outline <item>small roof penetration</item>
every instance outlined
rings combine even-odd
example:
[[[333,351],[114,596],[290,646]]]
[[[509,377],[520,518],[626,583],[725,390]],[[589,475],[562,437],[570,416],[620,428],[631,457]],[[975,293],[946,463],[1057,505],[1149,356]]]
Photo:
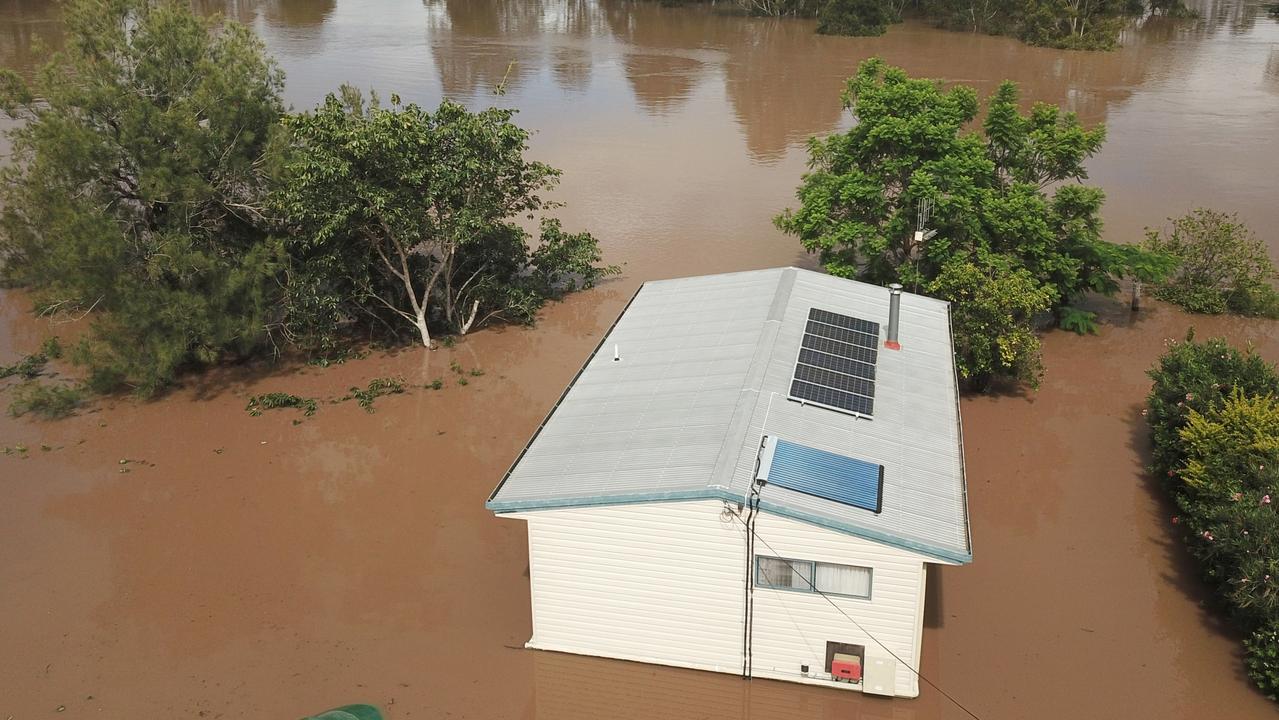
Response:
[[[770,486],[784,488],[812,496],[879,513],[882,507],[883,497],[884,466],[771,437],[767,437],[765,443],[760,478]]]

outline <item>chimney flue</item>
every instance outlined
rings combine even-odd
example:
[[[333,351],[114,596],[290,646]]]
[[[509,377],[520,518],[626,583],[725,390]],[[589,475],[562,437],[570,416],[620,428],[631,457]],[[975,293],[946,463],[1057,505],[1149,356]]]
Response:
[[[900,309],[900,304],[902,285],[897,283],[893,283],[888,286],[890,289],[890,298],[889,319],[886,339],[884,344],[887,349],[900,350],[901,346],[898,340]]]

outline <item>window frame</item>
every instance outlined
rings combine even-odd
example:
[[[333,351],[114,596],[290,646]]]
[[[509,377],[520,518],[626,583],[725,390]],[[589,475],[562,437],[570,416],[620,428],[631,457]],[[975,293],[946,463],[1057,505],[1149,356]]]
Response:
[[[855,565],[843,563],[833,563],[767,555],[755,554],[753,583],[755,587],[767,589],[801,593],[825,595],[843,598],[871,601],[873,597],[874,581],[874,568],[870,566]],[[868,574],[868,590],[866,595],[857,595],[826,590],[817,587],[817,569],[820,564],[833,567],[845,567],[866,570]],[[797,587],[768,584],[763,579],[762,560],[771,560],[782,561],[794,566],[801,564],[807,565],[810,570],[807,587]]]
[[[824,594],[838,597],[863,600],[872,600],[874,587],[874,568],[870,566],[853,565],[842,563],[836,563],[814,562],[813,586],[814,588],[813,592],[819,591]],[[817,573],[816,566],[823,565],[838,567],[846,567],[866,570],[868,574],[867,591],[867,595],[857,595],[825,590],[817,588]]]
[[[812,561],[756,554],[755,559],[755,573],[754,582],[756,587],[793,592],[808,593],[815,593],[816,577],[815,579],[816,563]],[[808,565],[810,570],[806,587],[798,587],[767,584],[762,581],[762,563],[763,559],[783,561],[791,565],[802,564]]]

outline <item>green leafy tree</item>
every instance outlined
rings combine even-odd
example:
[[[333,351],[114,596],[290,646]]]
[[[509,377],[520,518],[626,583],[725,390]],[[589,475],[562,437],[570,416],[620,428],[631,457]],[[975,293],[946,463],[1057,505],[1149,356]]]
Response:
[[[962,84],[944,90],[937,81],[913,78],[875,57],[862,63],[842,97],[857,121],[848,131],[810,140],[810,168],[797,191],[800,207],[776,218],[777,227],[798,237],[805,248],[816,253],[831,274],[882,284],[899,282],[916,291],[926,291],[955,258],[982,257],[985,265],[1027,270],[1037,293],[1031,305],[1038,306],[1041,287],[1051,292],[1047,308],[1078,321],[1092,316],[1071,309],[1071,303],[1086,292],[1114,293],[1122,276],[1159,274],[1158,257],[1101,240],[1102,191],[1078,183],[1087,178],[1084,162],[1102,147],[1104,127],[1084,128],[1073,114],[1039,103],[1026,115],[1019,111],[1017,87],[1005,81],[991,98],[981,134],[967,129],[978,115],[977,93]],[[980,365],[999,374],[1014,368],[993,356]],[[920,224],[920,207],[931,208],[927,228]],[[1028,333],[1032,316],[1019,313]]]
[[[1117,46],[1120,32],[1128,18],[1144,15],[1148,3],[1139,0],[921,0],[920,6],[925,15],[941,26],[952,29],[1014,36],[1030,44],[1051,47],[1084,50],[1109,50]],[[1178,14],[1172,7],[1181,5],[1180,0],[1150,0],[1150,10]]]
[[[892,4],[879,0],[825,0],[817,11],[817,29],[818,34],[857,36],[867,36],[882,35],[886,30],[888,25],[899,20],[900,16],[894,16]],[[898,14],[901,6],[897,6]]]
[[[288,326],[292,335],[311,345],[325,345],[346,326],[364,324],[394,334],[410,330],[424,346],[430,346],[433,328],[462,334],[493,320],[528,322],[546,300],[618,270],[600,266],[599,244],[588,234],[565,233],[553,219],[542,222],[540,241],[530,252],[530,234],[513,220],[548,207],[540,195],[554,185],[559,171],[526,158],[528,133],[511,122],[512,110],[490,109],[473,113],[447,100],[433,113],[393,97],[391,107],[365,101],[357,90],[345,86],[340,96],[331,94],[318,109],[286,118],[291,144],[275,206],[290,222]]]
[[[1235,216],[1199,207],[1183,217],[1171,220],[1171,229],[1147,231],[1144,246],[1151,251],[1174,258],[1176,270],[1156,286],[1156,296],[1194,312],[1209,313],[1235,312],[1239,314],[1279,317],[1279,296],[1272,284],[1279,276],[1264,243]]]
[[[143,0],[73,0],[65,7],[66,42],[29,87],[11,71],[0,72],[0,101],[9,117],[22,121],[10,134],[15,162],[0,176],[0,252],[7,280],[30,287],[45,309],[95,311],[91,337],[74,355],[90,365],[92,383],[100,390],[126,381],[145,394],[163,387],[184,367],[253,352],[264,344],[277,292],[278,251],[265,232],[262,204],[266,183],[262,159],[273,127],[281,113],[281,73],[264,55],[260,42],[240,24],[196,18],[184,3]]]
[[[1009,378],[1037,386],[1042,373],[1040,342],[1031,324],[1035,316],[1048,310],[1055,295],[1053,289],[1038,282],[1033,275],[1006,256],[976,252],[973,257],[957,257],[946,263],[941,272],[927,287],[928,294],[952,302],[951,320],[954,337],[956,365],[961,380],[971,387],[983,389],[996,377]]]
[[[933,244],[919,244],[913,237],[919,200],[935,200],[934,227],[953,227],[967,236],[979,230],[972,212],[981,200],[973,178],[993,176],[994,168],[977,137],[960,130],[977,115],[978,105],[974,90],[960,85],[943,92],[935,81],[908,78],[904,72],[874,57],[862,63],[842,96],[845,108],[852,110],[858,122],[849,131],[809,140],[809,170],[796,193],[801,207],[785,212],[775,220],[779,228],[798,237],[805,248],[817,253],[829,273],[881,283],[898,281],[915,288],[936,273],[952,253],[952,238],[961,233],[944,231]]]
[[[921,0],[919,6],[925,16],[933,20],[937,25],[948,29],[993,34],[1010,34],[1014,28],[1019,6],[1014,0]]]
[[[1020,8],[1016,35],[1032,45],[1081,50],[1110,50],[1115,48],[1125,17],[1144,13],[1144,2],[1124,0],[1026,0]]]

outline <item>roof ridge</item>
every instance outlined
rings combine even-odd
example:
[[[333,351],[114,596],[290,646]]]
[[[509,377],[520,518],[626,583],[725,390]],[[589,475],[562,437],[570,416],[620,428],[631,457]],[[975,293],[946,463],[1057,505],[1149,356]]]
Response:
[[[772,359],[780,326],[790,299],[798,272],[795,267],[786,267],[779,275],[777,286],[761,331],[760,341],[744,376],[738,399],[707,483],[708,487],[730,488],[734,468],[739,459],[740,450],[761,398],[760,387],[768,365]]]

